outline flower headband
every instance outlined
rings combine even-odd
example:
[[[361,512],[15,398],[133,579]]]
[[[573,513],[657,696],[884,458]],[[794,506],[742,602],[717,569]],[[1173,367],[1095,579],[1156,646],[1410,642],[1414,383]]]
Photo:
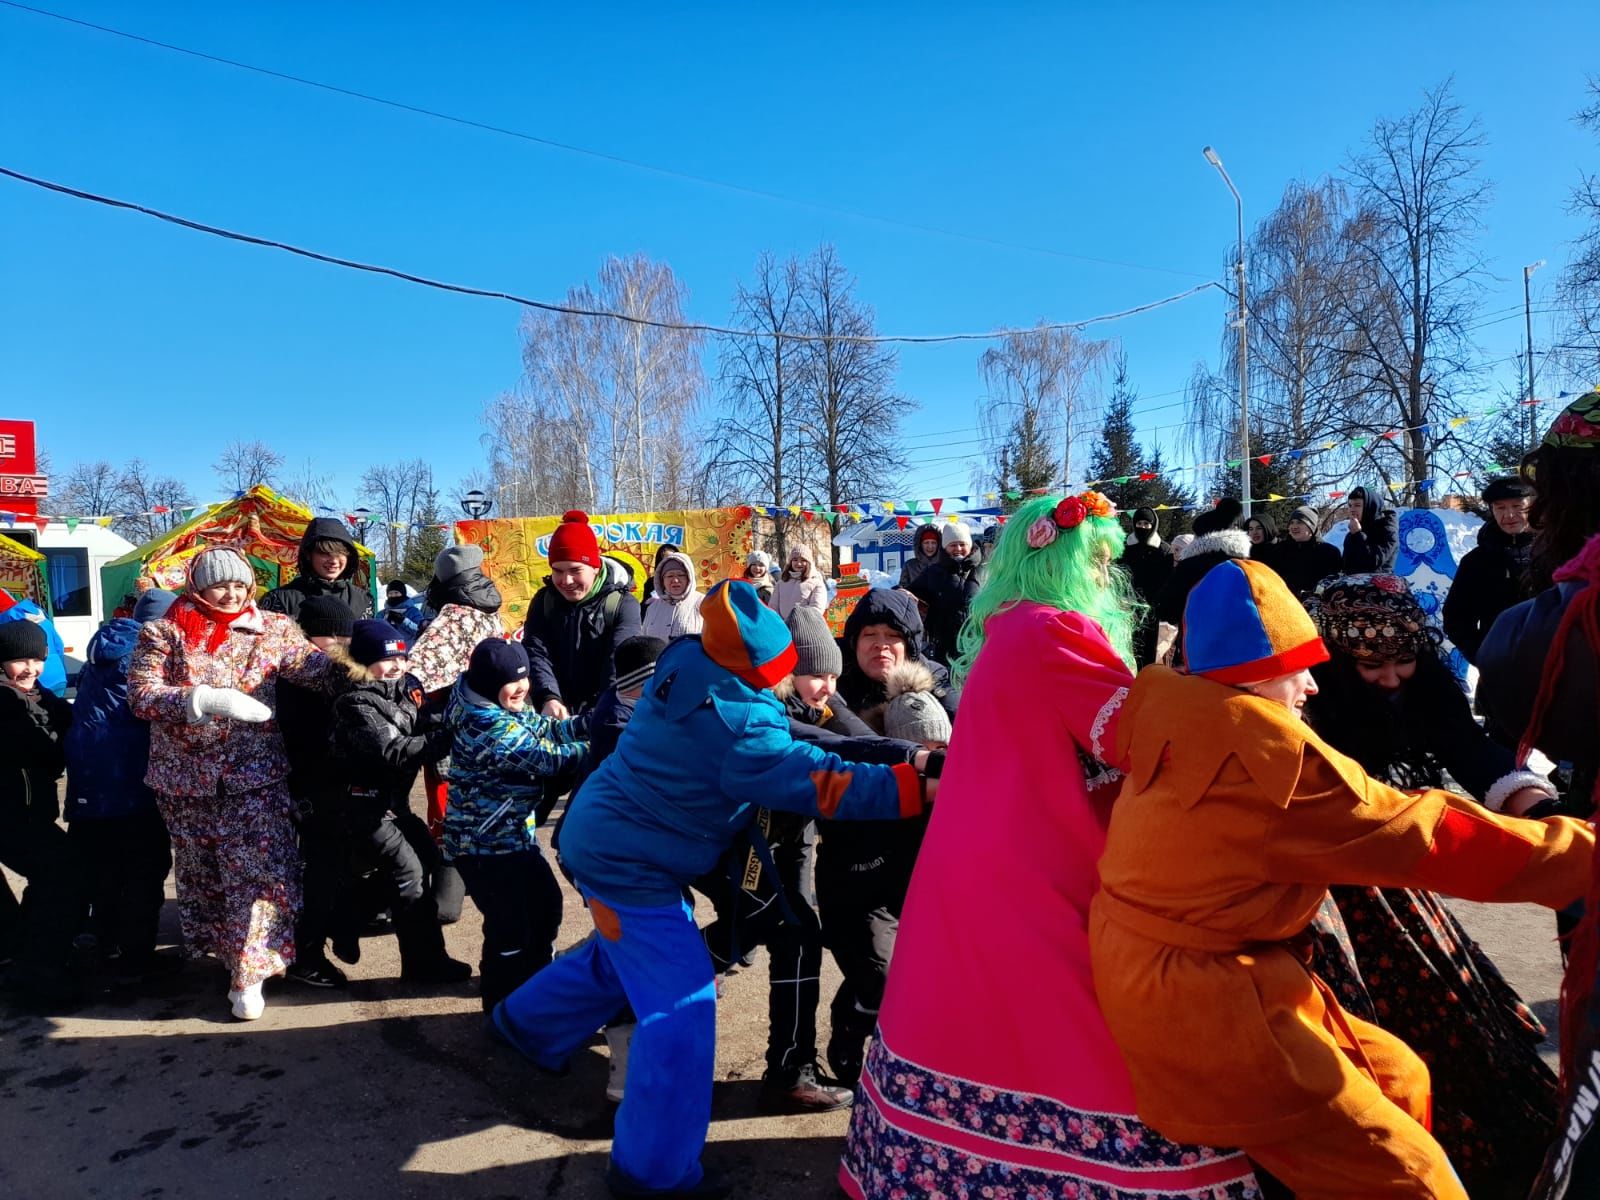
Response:
[[[1061,500],[1050,516],[1037,519],[1029,529],[1027,537],[1031,548],[1042,549],[1053,542],[1060,531],[1076,528],[1088,517],[1106,518],[1115,515],[1115,508],[1103,494],[1093,490],[1088,490],[1080,494],[1068,496]]]

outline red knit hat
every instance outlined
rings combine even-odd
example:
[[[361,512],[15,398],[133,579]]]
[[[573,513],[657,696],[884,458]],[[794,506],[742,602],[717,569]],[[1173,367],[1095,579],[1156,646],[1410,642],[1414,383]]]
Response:
[[[564,514],[561,523],[548,540],[547,557],[552,564],[559,562],[570,562],[588,565],[598,570],[602,567],[597,538],[589,524],[588,514],[580,510],[571,510]]]

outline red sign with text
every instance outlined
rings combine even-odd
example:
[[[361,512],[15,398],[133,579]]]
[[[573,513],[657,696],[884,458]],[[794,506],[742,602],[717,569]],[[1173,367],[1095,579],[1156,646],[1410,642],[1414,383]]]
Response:
[[[37,474],[35,427],[32,421],[0,419],[0,512],[9,512],[19,517],[32,518],[38,516],[38,501],[48,495],[47,477]]]

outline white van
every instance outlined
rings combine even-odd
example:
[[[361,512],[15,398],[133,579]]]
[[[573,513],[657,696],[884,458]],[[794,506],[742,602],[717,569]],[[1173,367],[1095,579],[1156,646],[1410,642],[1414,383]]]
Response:
[[[89,639],[124,598],[102,596],[101,567],[134,549],[134,544],[115,532],[85,520],[70,530],[65,522],[52,522],[41,532],[34,526],[21,524],[5,531],[8,536],[44,554],[55,627],[65,644],[68,677],[75,677],[81,668]]]

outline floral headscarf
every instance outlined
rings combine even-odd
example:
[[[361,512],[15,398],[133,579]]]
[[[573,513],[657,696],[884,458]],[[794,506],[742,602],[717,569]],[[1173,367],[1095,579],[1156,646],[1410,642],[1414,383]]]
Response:
[[[1327,645],[1358,660],[1390,660],[1435,649],[1440,639],[1404,580],[1390,573],[1340,575],[1322,581],[1306,604]]]
[[[1543,439],[1543,445],[1557,448],[1590,449],[1600,448],[1600,389],[1587,392],[1570,403],[1556,419]]]

